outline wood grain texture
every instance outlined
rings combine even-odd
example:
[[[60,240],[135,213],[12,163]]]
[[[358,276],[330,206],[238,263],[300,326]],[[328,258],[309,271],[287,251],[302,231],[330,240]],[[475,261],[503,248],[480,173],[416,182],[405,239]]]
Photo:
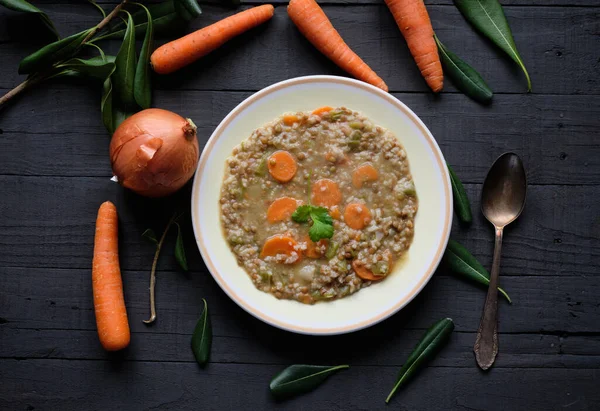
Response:
[[[305,40],[289,19],[284,6],[279,6],[269,23],[233,40],[199,61],[173,75],[155,77],[154,86],[160,89],[256,90],[291,77],[314,74],[344,74]],[[519,50],[532,77],[534,93],[553,94],[600,94],[600,80],[597,75],[600,45],[595,34],[600,30],[600,9],[580,7],[509,7],[505,8]],[[346,41],[386,82],[392,91],[428,92],[428,90],[388,9],[382,4],[374,6],[324,6],[325,11]],[[472,29],[454,6],[429,6],[429,11],[437,34],[447,47],[477,69],[496,93],[526,93],[526,84],[517,66]],[[0,88],[12,88],[22,80],[16,69],[20,60],[37,48],[23,41],[6,43],[6,37],[0,47],[3,62],[0,68]],[[97,16],[90,8],[55,4],[58,28],[61,32],[70,33],[85,29],[96,22]],[[191,24],[190,29],[197,29],[229,15],[231,11],[221,7],[205,6],[203,16]],[[119,46],[115,41],[107,45],[107,51],[114,54]],[[448,81],[447,91],[455,90]],[[8,33],[9,38],[24,37]]]
[[[448,94],[436,99],[427,94],[395,93],[396,97],[409,106],[427,125],[440,145],[447,159],[464,183],[481,183],[490,165],[500,153],[510,150],[518,152],[526,162],[529,184],[598,184],[600,180],[600,146],[597,142],[600,135],[600,96],[497,95],[491,107],[482,106],[459,94]],[[0,116],[0,175],[73,176],[110,176],[110,166],[106,156],[109,139],[100,118],[98,87],[82,85],[54,84],[50,87],[33,91],[15,104],[5,109]],[[156,106],[172,110],[193,119],[199,127],[198,135],[202,147],[224,116],[251,93],[245,92],[191,91],[184,92],[160,90],[154,93],[154,102]]]

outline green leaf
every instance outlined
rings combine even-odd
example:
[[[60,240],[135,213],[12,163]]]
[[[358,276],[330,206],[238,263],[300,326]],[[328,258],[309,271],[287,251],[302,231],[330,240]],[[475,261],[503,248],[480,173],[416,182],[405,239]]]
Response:
[[[470,203],[464,187],[462,183],[455,173],[451,167],[447,164],[448,171],[449,171],[453,195],[454,210],[457,215],[462,223],[469,225],[472,221],[472,216]]]
[[[317,387],[327,379],[331,374],[336,372],[341,369],[349,368],[349,365],[327,366],[297,364],[288,367],[276,375],[270,382],[270,390],[273,395],[280,398],[289,397],[314,390]]]
[[[106,19],[106,14],[102,7],[97,4],[96,1],[92,0],[88,0],[88,2],[92,5],[100,12],[104,19],[105,17]]]
[[[301,205],[296,209],[292,215],[292,220],[295,222],[299,223],[303,223],[307,222],[311,211],[312,207],[311,205]]]
[[[77,33],[65,38],[49,44],[45,46],[23,59],[20,63],[18,70],[19,74],[28,74],[48,67],[58,61],[64,60],[72,57],[79,48],[84,39],[94,28]]]
[[[114,124],[112,102],[113,98],[112,94],[112,81],[110,76],[104,81],[103,86],[101,102],[101,107],[102,121],[110,135],[113,134],[115,129]]]
[[[134,90],[134,82],[136,65],[135,37],[133,20],[129,13],[125,12],[127,15],[127,29],[122,43],[115,60],[116,67],[112,78],[114,89],[114,93],[117,99],[117,103],[120,108],[121,113],[126,113],[132,110],[135,105]]]
[[[38,14],[40,18],[45,25],[54,35],[56,39],[60,39],[60,36],[57,31],[53,23],[46,13],[34,6],[30,3],[24,0],[0,0],[0,5],[2,5],[9,9],[20,12],[31,13]]]
[[[204,308],[200,318],[197,323],[194,330],[191,342],[192,350],[196,360],[202,367],[208,362],[210,355],[212,339],[212,332],[207,303],[205,299],[202,299],[204,304]]]
[[[184,20],[189,21],[200,16],[202,12],[196,0],[174,0],[174,6],[175,10]]]
[[[482,103],[489,103],[493,95],[492,91],[477,71],[449,50],[440,42],[436,35],[433,35],[440,53],[441,60],[444,66],[445,72],[450,78],[456,87],[466,95],[475,100]]]
[[[451,318],[445,318],[437,322],[430,327],[414,349],[407,361],[402,367],[400,371],[396,382],[392,390],[386,399],[386,403],[388,403],[400,387],[406,383],[409,379],[417,373],[422,365],[429,360],[444,346],[448,339],[454,328],[454,324]]]
[[[150,107],[151,103],[150,62],[150,56],[152,52],[153,42],[153,30],[152,17],[148,9],[140,3],[139,5],[147,12],[147,27],[135,73],[134,88],[134,99],[141,108],[146,109]]]
[[[158,244],[158,241],[155,232],[151,229],[146,229],[142,234],[142,238],[143,238],[148,241],[155,244]]]
[[[179,223],[176,223],[178,231],[175,248],[175,256],[177,261],[180,266],[184,271],[188,271],[188,267],[183,240],[181,228]]]
[[[444,263],[450,270],[454,274],[458,276],[475,282],[488,287],[490,280],[490,274],[472,254],[463,246],[459,243],[451,239],[450,239],[444,254],[443,259]],[[498,287],[498,291],[503,295],[510,304],[513,303],[508,295],[502,288]]]
[[[114,56],[112,62],[107,59],[105,60],[99,56],[88,59],[81,59],[77,58],[71,59],[62,64],[58,65],[57,69],[61,70],[61,74],[53,76],[51,77],[57,77],[63,75],[82,75],[103,80],[110,76],[115,71]]]
[[[495,44],[506,53],[520,66],[526,77],[528,86],[528,91],[531,91],[531,80],[515,44],[512,33],[502,8],[498,0],[454,0],[454,3],[468,21],[481,33],[487,37]]]

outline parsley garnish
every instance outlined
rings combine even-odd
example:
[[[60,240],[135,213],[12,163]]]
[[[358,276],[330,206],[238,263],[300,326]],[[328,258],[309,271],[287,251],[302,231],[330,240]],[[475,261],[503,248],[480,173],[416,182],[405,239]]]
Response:
[[[310,217],[313,223],[309,231],[309,236],[312,241],[315,242],[325,238],[331,238],[333,235],[333,221],[327,208],[308,205],[303,205],[298,207],[292,215],[292,220],[298,223],[306,223]]]

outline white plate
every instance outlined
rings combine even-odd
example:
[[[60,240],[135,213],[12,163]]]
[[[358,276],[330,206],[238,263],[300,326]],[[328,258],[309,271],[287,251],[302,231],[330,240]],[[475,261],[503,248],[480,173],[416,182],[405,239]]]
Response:
[[[203,150],[194,180],[191,206],[194,231],[199,249],[207,266],[215,280],[230,298],[252,315],[279,328],[305,334],[341,334],[368,327],[394,314],[408,303],[422,290],[437,268],[448,240],[452,219],[452,196],[449,176],[443,156],[431,133],[417,116],[406,106],[388,93],[362,82],[342,77],[328,76],[307,76],[284,81],[263,89],[245,100],[229,113],[213,133]],[[307,111],[326,105],[334,107],[344,106],[362,113],[376,124],[389,129],[397,136],[406,149],[419,200],[419,208],[415,223],[414,240],[407,254],[386,279],[343,299],[309,305],[289,300],[279,300],[270,294],[257,290],[246,273],[238,264],[222,234],[220,220],[219,195],[225,168],[225,161],[237,144],[249,137],[252,131],[286,112]]]

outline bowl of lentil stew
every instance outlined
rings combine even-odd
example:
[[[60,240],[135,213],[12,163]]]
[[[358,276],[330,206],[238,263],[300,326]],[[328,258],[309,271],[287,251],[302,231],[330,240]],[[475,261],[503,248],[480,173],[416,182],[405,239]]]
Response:
[[[249,97],[231,112],[216,129],[203,151],[194,182],[192,201],[192,217],[197,243],[208,269],[225,292],[244,309],[265,322],[290,331],[308,334],[338,334],[363,328],[387,318],[408,303],[425,285],[435,270],[447,243],[452,217],[452,201],[449,178],[443,157],[432,135],[414,113],[391,95],[359,81],[334,76],[309,76],[277,83]]]

